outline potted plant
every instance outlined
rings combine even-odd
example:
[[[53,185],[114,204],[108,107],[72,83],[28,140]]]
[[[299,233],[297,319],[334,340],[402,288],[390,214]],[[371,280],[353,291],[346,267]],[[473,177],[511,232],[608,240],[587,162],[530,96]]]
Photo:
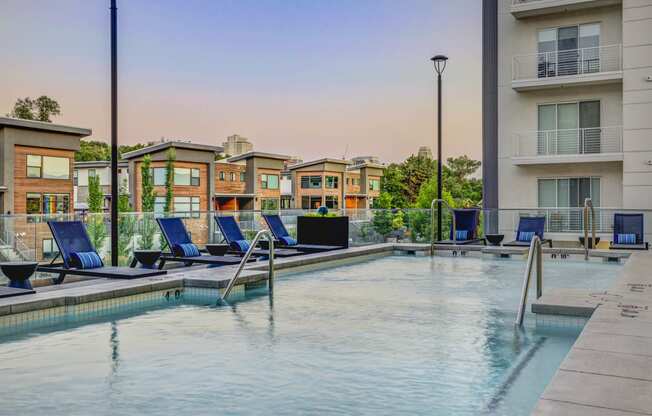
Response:
[[[297,240],[298,244],[324,245],[344,247],[349,247],[349,220],[347,216],[340,216],[328,212],[328,208],[322,205],[315,214],[309,214],[297,217]]]

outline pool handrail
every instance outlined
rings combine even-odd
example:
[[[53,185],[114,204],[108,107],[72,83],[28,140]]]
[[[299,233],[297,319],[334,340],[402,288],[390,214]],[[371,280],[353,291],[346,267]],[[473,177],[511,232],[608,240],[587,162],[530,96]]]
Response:
[[[590,219],[592,227],[592,235],[591,246],[594,250],[597,244],[596,239],[595,211],[592,202],[592,198],[585,198],[584,205],[584,219],[583,223],[584,233],[584,256],[585,260],[589,260],[589,246],[588,239],[589,217],[590,212]]]
[[[268,286],[270,291],[273,291],[274,269],[274,238],[272,234],[269,230],[260,230],[256,234],[251,243],[249,248],[243,256],[236,272],[229,282],[221,299],[226,301],[235,283],[248,261],[261,237],[266,236],[269,242],[269,247],[268,280]]]
[[[524,277],[520,302],[515,323],[515,326],[522,327],[523,323],[532,271],[532,268],[535,258],[537,263],[536,275],[537,279],[537,299],[541,298],[542,292],[543,266],[542,261],[542,245],[540,237],[534,234],[530,244]]]

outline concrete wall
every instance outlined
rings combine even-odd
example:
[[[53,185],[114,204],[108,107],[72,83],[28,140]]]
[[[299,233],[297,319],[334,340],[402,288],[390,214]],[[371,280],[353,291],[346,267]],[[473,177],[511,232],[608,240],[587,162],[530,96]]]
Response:
[[[623,174],[623,206],[627,208],[652,208],[652,161],[652,129],[652,82],[647,81],[647,77],[652,77],[652,0],[624,0],[622,17],[623,35],[623,118],[624,122],[623,139],[624,151]]]

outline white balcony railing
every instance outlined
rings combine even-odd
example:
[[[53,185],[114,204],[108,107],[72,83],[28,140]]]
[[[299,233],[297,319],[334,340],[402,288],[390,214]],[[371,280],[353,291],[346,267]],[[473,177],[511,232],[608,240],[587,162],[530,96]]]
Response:
[[[622,71],[622,44],[578,49],[519,55],[513,57],[512,79],[516,81],[523,80],[544,79],[619,71]]]
[[[622,127],[605,127],[574,129],[534,131],[520,133],[516,135],[515,152],[516,157],[550,156],[555,155],[580,155],[614,153],[622,153]]]

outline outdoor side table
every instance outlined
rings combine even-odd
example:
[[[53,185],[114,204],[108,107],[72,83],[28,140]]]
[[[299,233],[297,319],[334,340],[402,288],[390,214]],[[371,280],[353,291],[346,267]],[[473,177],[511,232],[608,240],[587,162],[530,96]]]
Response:
[[[135,268],[139,262],[144,268],[154,268],[155,264],[161,256],[161,250],[135,250],[133,255],[134,257],[129,267]]]
[[[486,234],[485,237],[490,244],[494,246],[500,246],[504,238],[504,234]]]
[[[6,277],[10,280],[8,287],[31,290],[32,286],[29,280],[36,270],[38,263],[34,261],[13,261],[11,262],[4,262],[0,263],[0,269]]]

